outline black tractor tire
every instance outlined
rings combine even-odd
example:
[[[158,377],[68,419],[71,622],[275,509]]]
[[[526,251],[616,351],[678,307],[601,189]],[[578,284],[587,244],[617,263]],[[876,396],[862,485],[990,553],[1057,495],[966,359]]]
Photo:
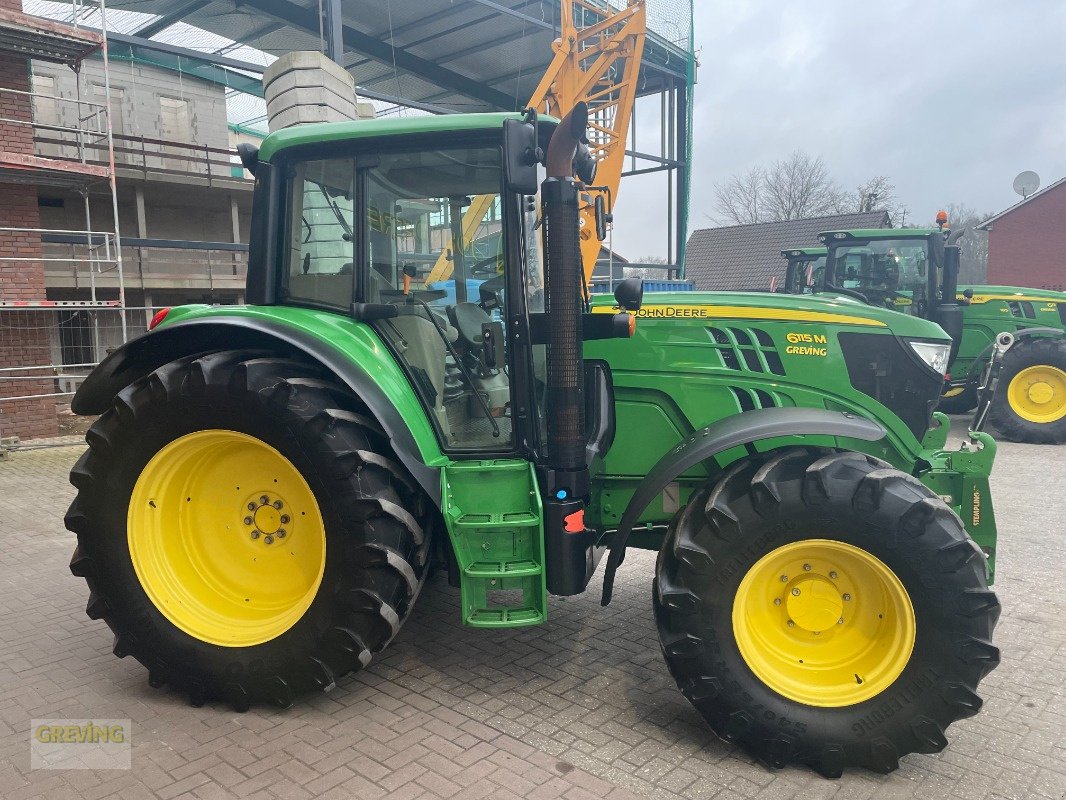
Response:
[[[942,396],[939,401],[937,410],[947,414],[954,414],[958,415],[965,414],[973,410],[977,404],[977,393],[976,388],[972,386],[968,386],[961,392],[952,396]]]
[[[366,666],[396,635],[424,583],[430,545],[427,498],[395,458],[388,438],[360,401],[348,390],[302,361],[249,351],[223,351],[172,361],[125,388],[87,433],[89,448],[70,473],[78,493],[64,521],[79,539],[69,569],[87,581],[90,593],[86,611],[91,619],[103,619],[115,634],[114,654],[133,657],[147,668],[149,684],[184,692],[194,706],[218,698],[240,712],[261,701],[287,707],[303,692],[333,689],[337,678]],[[133,566],[127,535],[127,513],[138,476],[156,453],[175,439],[200,430],[220,430],[245,433],[275,448],[298,470],[313,494],[321,514],[325,553],[321,582],[306,611],[289,628],[269,640],[247,646],[220,646],[188,634],[163,615],[146,593]]]
[[[837,778],[850,766],[885,772],[897,769],[900,756],[913,752],[934,753],[946,747],[945,730],[952,722],[976,714],[983,702],[976,692],[979,681],[999,663],[999,651],[990,641],[1001,607],[987,587],[983,554],[966,534],[961,520],[919,481],[876,459],[856,453],[789,449],[744,460],[696,492],[675,521],[659,554],[652,597],[662,650],[679,688],[722,740],[738,744],[771,768],[805,763],[824,776]],[[781,546],[810,539],[836,540],[868,552],[892,570],[908,593],[914,612],[914,646],[898,677],[872,698],[850,705],[810,705],[784,697],[755,675],[742,655],[734,632],[733,607],[743,578],[757,561]]]
[[[1066,338],[1027,338],[1015,343],[1005,354],[989,416],[989,422],[1005,440],[1015,442],[1041,444],[1061,444],[1066,442],[1066,414],[1051,421],[1041,422],[1023,418],[1011,405],[1009,388],[1015,377],[1023,370],[1033,367],[1050,367],[1066,373]],[[1061,389],[1053,397],[1052,402],[1060,410],[1066,406],[1066,397],[1061,396]]]

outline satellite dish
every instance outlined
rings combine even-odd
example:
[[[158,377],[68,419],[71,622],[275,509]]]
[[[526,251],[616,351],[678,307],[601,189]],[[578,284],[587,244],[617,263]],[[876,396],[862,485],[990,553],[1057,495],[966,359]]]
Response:
[[[1017,175],[1013,182],[1013,188],[1016,193],[1025,198],[1032,194],[1039,188],[1040,184],[1039,176],[1035,172],[1026,170]]]

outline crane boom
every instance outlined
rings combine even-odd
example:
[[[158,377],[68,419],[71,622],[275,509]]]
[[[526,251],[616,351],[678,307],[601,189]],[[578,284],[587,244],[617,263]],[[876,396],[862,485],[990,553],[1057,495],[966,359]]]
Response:
[[[583,191],[581,206],[581,248],[585,282],[591,279],[601,247],[596,235],[594,200],[596,192],[607,192],[613,199],[617,194],[623,168],[627,135],[635,102],[641,57],[646,36],[645,0],[628,0],[625,8],[617,9],[595,0],[561,0],[560,35],[552,44],[553,59],[531,96],[528,106],[561,119],[581,101],[589,106],[589,148],[597,163],[597,188]],[[464,247],[471,241],[490,206],[476,197],[465,212],[462,226]],[[444,251],[437,259],[426,279],[428,283],[449,278],[452,271],[451,253]]]

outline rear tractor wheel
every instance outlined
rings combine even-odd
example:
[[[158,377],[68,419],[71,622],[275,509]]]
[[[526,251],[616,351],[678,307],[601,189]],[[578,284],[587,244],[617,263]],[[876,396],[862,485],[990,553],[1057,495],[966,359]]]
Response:
[[[653,602],[663,651],[677,685],[721,738],[740,745],[773,768],[804,762],[827,777],[838,777],[851,765],[887,773],[908,753],[941,751],[949,724],[979,711],[978,682],[999,663],[999,652],[989,641],[1000,610],[996,596],[987,589],[983,554],[966,535],[960,519],[917,480],[862,454],[789,449],[742,462],[698,492],[674,523],[658,558]]]
[[[1005,439],[1016,442],[1058,444],[1066,442],[1066,339],[1037,338],[1023,340],[1014,344],[1004,357],[996,394],[990,410],[990,422]]]
[[[79,491],[65,522],[79,536],[70,571],[89,582],[88,615],[104,619],[115,633],[114,654],[133,656],[148,668],[151,685],[169,684],[187,694],[195,705],[218,697],[240,711],[261,700],[287,706],[303,691],[331,689],[338,677],[362,667],[391,640],[409,612],[425,577],[429,541],[424,533],[424,497],[395,460],[386,436],[352,394],[302,362],[243,351],[227,351],[171,362],[123,390],[86,436],[90,446],[70,476]]]

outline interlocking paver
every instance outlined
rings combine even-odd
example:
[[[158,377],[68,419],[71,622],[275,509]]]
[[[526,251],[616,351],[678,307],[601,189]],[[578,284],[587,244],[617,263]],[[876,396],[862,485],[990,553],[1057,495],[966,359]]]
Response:
[[[261,707],[237,716],[219,704],[192,709],[178,695],[149,689],[141,665],[111,656],[111,633],[84,617],[86,589],[66,568],[74,541],[62,528],[62,516],[74,493],[65,477],[81,446],[19,453],[0,463],[0,648],[0,796],[6,798],[249,798],[253,800],[470,798],[545,800],[664,798],[855,800],[928,797],[968,800],[1066,798],[1066,602],[1058,588],[1066,562],[1061,486],[1066,485],[1066,460],[1055,449],[1001,443],[993,485],[1001,534],[997,590],[1005,608],[996,636],[1004,662],[982,685],[983,713],[950,729],[948,750],[935,756],[912,755],[891,776],[854,773],[830,782],[800,768],[770,773],[737,750],[712,738],[696,713],[676,690],[661,661],[649,599],[653,555],[635,552],[626,559],[611,607],[600,609],[597,594],[552,601],[547,626],[491,633],[459,626],[457,594],[438,576],[428,584],[412,616],[391,647],[370,667],[322,697],[308,698],[287,711]],[[30,771],[27,728],[31,717],[127,717],[133,720],[133,768],[129,773]]]

